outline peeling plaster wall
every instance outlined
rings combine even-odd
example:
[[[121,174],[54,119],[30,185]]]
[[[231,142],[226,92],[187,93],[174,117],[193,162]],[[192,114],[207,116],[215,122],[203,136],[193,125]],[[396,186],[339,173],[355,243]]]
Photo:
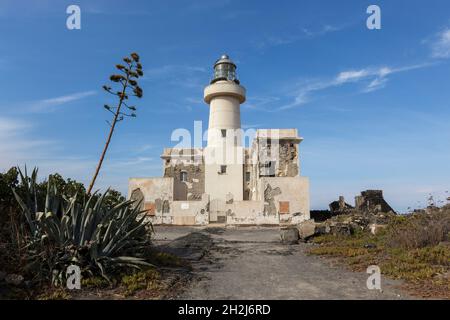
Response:
[[[201,200],[202,195],[205,191],[205,173],[204,164],[184,164],[180,163],[173,166],[169,165],[165,167],[164,176],[167,177],[173,177],[175,181],[175,184],[179,186],[178,191],[175,197],[176,200],[183,200],[183,198],[190,201]],[[181,173],[183,171],[187,173],[187,182],[180,181]]]
[[[294,177],[298,176],[299,172],[298,155],[298,145],[291,140],[281,140],[279,146],[279,160],[278,165],[276,169],[276,177]]]
[[[259,129],[257,133],[246,161],[245,171],[251,172],[249,182],[246,186],[249,195],[248,200],[258,200],[263,199],[264,191],[261,179],[265,177],[298,177],[300,173],[299,156],[299,144],[302,140],[297,134],[297,129]],[[271,163],[269,167],[266,164]]]
[[[172,224],[173,220],[171,214],[171,203],[173,200],[174,182],[173,178],[129,178],[128,196],[129,200],[135,190],[139,189],[144,198],[144,210],[149,210],[147,214],[152,222],[158,224]]]
[[[255,152],[257,152],[258,160],[259,176],[291,177],[295,177],[299,175],[298,142],[292,139],[274,140],[276,139],[258,139]],[[271,166],[267,167],[270,162]]]
[[[145,202],[154,201],[159,198],[160,199],[172,201],[173,199],[173,178],[164,178],[159,177],[155,178],[129,178],[128,194],[128,198],[130,198],[133,191],[139,188],[144,196]]]
[[[252,184],[251,183],[251,178],[253,174],[253,169],[251,156],[251,150],[247,148],[245,149],[244,150],[244,164],[243,177],[244,189],[243,200],[250,200],[251,198],[251,192],[252,194],[251,188]]]
[[[278,215],[274,215],[270,216],[264,213],[264,201],[237,201],[230,204],[225,204],[226,214],[226,223],[230,225],[278,225],[279,222]]]
[[[203,149],[165,149],[162,158],[164,162],[164,178],[130,178],[129,183],[128,198],[143,199],[142,209],[146,210],[150,220],[155,224],[196,225],[205,225],[211,223],[225,223],[233,225],[263,225],[296,224],[309,219],[309,178],[300,177],[298,145],[302,140],[297,134],[297,129],[263,129],[257,131],[257,136],[253,142],[251,149],[241,149],[245,159],[244,164],[228,165],[226,174],[221,174],[218,178],[219,164],[205,165]],[[268,173],[261,171],[261,165],[268,161],[274,161],[275,165],[270,172],[271,177],[263,176]],[[181,172],[186,172],[186,181],[181,181]],[[267,143],[268,138],[271,142]]]
[[[209,223],[209,219],[208,206],[209,200],[206,195],[199,201],[175,201],[172,203],[172,207],[173,225],[205,225]]]
[[[264,195],[263,198],[265,202],[264,211],[267,215],[279,214],[279,219],[280,223],[290,223],[294,224],[306,220],[310,219],[309,186],[309,179],[305,177],[265,177],[261,179],[261,185],[262,189],[259,193]],[[284,210],[280,210],[280,205],[284,205]]]
[[[174,179],[175,183],[174,196],[174,200],[188,200],[190,201],[201,200],[202,196],[205,192],[205,167],[202,155],[201,154],[201,149],[165,149],[163,157],[164,161],[164,177],[169,177]],[[181,181],[181,173],[186,172],[187,181]]]

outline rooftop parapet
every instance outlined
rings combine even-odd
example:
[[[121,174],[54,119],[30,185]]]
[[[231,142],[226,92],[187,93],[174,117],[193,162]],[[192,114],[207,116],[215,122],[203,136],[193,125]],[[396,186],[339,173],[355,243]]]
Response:
[[[299,143],[303,140],[303,138],[298,136],[298,132],[297,129],[258,129],[256,132],[255,139],[259,139],[264,140],[264,139],[279,140],[293,140]]]

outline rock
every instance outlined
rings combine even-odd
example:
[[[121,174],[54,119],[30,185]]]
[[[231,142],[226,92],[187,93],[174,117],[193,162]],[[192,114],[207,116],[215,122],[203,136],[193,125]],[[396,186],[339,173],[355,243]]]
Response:
[[[364,230],[364,226],[362,226],[356,223],[352,222],[351,221],[350,226],[352,234],[357,232],[362,231]]]
[[[330,227],[328,223],[319,223],[321,224],[317,224],[316,227],[315,231],[317,235],[322,235],[330,233]]]
[[[346,223],[337,223],[329,228],[331,228],[331,233],[335,235],[345,235],[347,236],[352,234],[350,233],[352,233],[350,224]]]
[[[387,225],[375,224],[370,224],[369,227],[370,232],[374,235],[377,235],[379,232],[387,227]]]
[[[297,228],[294,228],[290,227],[288,228],[284,228],[280,230],[280,237],[282,242],[285,243],[297,243],[299,239],[299,233]]]
[[[302,221],[298,226],[297,224],[298,235],[299,233],[299,238],[303,240],[306,240],[316,234],[316,225],[314,221],[312,220]]]
[[[21,285],[24,280],[23,276],[15,274],[8,274],[5,278],[5,282],[8,284],[12,285],[17,286]]]

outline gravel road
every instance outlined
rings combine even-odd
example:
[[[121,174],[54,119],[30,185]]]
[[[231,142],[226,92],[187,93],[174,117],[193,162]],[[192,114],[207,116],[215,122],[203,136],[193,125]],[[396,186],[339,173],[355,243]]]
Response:
[[[306,252],[311,244],[300,244],[286,245],[279,242],[279,228],[255,227],[228,228],[223,226],[202,228],[201,227],[156,227],[155,243],[163,249],[181,256],[191,261],[193,268],[193,276],[184,289],[176,298],[185,299],[410,299],[408,295],[399,288],[400,282],[382,278],[382,291],[368,290],[366,284],[368,274],[348,271],[342,266],[334,263],[329,259],[307,255]]]

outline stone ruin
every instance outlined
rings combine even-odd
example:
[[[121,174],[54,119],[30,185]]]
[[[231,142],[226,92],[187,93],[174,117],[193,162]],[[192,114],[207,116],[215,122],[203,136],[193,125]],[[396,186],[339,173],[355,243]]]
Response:
[[[395,213],[391,206],[384,200],[382,190],[367,190],[361,192],[361,195],[355,197],[355,209],[360,211],[365,212],[375,213],[382,212],[386,213],[391,212]]]
[[[300,239],[305,241],[314,236],[325,234],[331,234],[350,235],[359,230],[364,230],[369,231],[374,234],[385,228],[390,218],[396,214],[390,205],[384,199],[382,190],[367,190],[361,192],[361,194],[355,197],[355,206],[346,203],[344,197],[340,196],[338,200],[334,201],[329,204],[329,210],[311,211],[311,220],[305,221],[299,224],[294,228],[286,228],[281,230],[281,240],[286,243],[296,242]]]
[[[311,210],[311,219],[318,221],[324,221],[338,215],[349,214],[364,214],[391,213],[395,213],[392,207],[384,199],[382,190],[367,190],[361,192],[361,194],[355,197],[355,202],[354,207],[346,202],[343,196],[340,196],[338,200],[334,201],[329,204],[329,210]]]

